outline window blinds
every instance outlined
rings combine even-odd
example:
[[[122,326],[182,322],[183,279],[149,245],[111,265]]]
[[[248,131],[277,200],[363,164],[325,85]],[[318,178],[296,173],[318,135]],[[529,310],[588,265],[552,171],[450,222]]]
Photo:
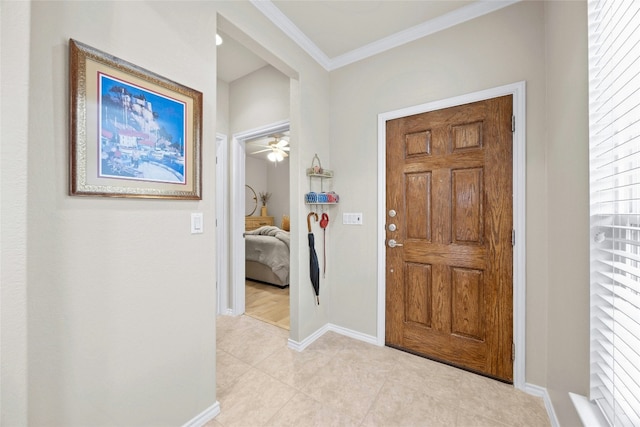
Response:
[[[640,0],[589,0],[589,105],[590,153],[591,277],[591,398],[596,402],[612,426],[640,426],[640,58]]]

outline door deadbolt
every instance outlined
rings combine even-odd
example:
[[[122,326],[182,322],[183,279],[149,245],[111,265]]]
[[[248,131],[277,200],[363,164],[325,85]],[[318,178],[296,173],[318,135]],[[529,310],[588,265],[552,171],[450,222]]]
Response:
[[[395,210],[391,209],[390,211],[389,209],[388,215],[391,217],[395,217],[396,215],[397,214]]]
[[[388,230],[392,232],[397,230],[397,226],[394,224],[389,224],[388,226]]]

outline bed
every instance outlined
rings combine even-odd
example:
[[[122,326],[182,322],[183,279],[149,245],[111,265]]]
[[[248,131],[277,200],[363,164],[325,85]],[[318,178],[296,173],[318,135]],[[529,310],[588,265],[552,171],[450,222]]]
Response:
[[[289,262],[290,256],[289,251],[290,233],[275,226],[265,226],[245,232],[245,273],[246,279],[267,283],[283,288],[289,285]]]

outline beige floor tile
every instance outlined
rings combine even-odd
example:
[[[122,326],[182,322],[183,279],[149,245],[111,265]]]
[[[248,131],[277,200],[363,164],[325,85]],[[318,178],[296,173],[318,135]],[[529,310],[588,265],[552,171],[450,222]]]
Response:
[[[217,346],[220,347],[220,344],[239,335],[244,331],[255,329],[256,325],[246,316],[217,316],[216,327],[216,338]]]
[[[262,426],[292,398],[296,392],[292,387],[288,386],[264,373],[252,367],[250,370],[236,381],[218,390],[218,398],[221,408],[221,413],[216,417],[216,421],[226,427],[239,426],[243,427],[252,426]]]
[[[240,317],[233,316],[229,316],[223,315],[225,316],[216,316],[216,330],[218,334],[223,331],[236,328],[241,321]]]
[[[261,326],[250,328],[240,328],[237,330],[230,330],[218,342],[218,348],[226,352],[251,365],[255,365],[277,351],[287,346],[287,339],[276,331],[281,328],[270,325],[268,329]],[[261,323],[263,322],[255,321]]]
[[[323,350],[311,350],[307,349],[301,352],[287,348],[282,348],[265,359],[256,366],[260,370],[287,384],[299,389],[310,381],[312,377],[324,368],[334,356],[335,352]]]
[[[386,376],[394,371],[399,363],[405,356],[402,352],[386,347],[380,347],[375,345],[362,342],[354,342],[348,347],[343,348],[336,353],[335,359],[343,361],[346,364],[352,364],[357,367],[381,374]]]
[[[527,394],[509,385],[394,349],[364,343],[333,332],[326,333],[301,353],[287,347],[288,331],[246,316],[234,317],[220,316],[217,325],[217,394],[222,413],[206,427],[313,426],[396,426],[400,427],[423,426],[496,427],[514,426],[531,427],[550,427],[550,422],[542,399]]]
[[[310,397],[299,392],[279,411],[267,422],[266,426],[273,427],[335,427],[354,427],[359,425],[360,423],[346,415],[341,414],[332,408],[321,404]]]
[[[541,399],[516,389],[511,385],[480,376],[465,372],[460,382],[461,409],[468,413],[473,413],[482,417],[495,420],[508,425],[514,425],[526,427],[541,427],[550,425],[547,414]]]
[[[202,426],[204,427],[225,427],[216,420],[218,419],[214,419],[207,422],[207,423]]]
[[[405,427],[416,426],[450,427],[455,425],[457,414],[457,404],[450,405],[445,400],[437,399],[414,389],[397,383],[386,382],[380,391],[372,407],[364,421],[363,426],[401,426]]]
[[[389,380],[420,391],[436,398],[442,398],[457,402],[459,399],[459,384],[464,371],[441,363],[417,356],[405,353],[406,357],[400,358],[393,373],[389,376]]]
[[[245,324],[253,328],[261,329],[261,330],[284,337],[289,338],[290,332],[288,329],[285,329],[269,323],[260,320],[250,316],[243,315],[242,318]]]
[[[345,364],[343,360],[333,359],[306,384],[300,389],[306,394],[323,404],[349,416],[356,420],[363,420],[384,382],[384,375],[364,369],[356,364]]]
[[[218,389],[226,386],[235,381],[249,370],[251,366],[232,355],[222,350],[218,349],[216,353],[216,384]]]
[[[469,413],[465,411],[459,410],[456,423],[456,427],[514,427],[509,425],[492,419],[480,416],[474,413]]]

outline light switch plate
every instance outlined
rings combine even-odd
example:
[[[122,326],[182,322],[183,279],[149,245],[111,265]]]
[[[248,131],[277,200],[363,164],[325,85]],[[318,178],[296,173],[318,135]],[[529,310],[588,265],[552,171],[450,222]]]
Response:
[[[362,225],[363,223],[363,217],[362,213],[343,213],[343,224],[350,225]]]
[[[203,233],[203,213],[199,212],[195,212],[197,213],[191,213],[191,234],[198,234]]]

